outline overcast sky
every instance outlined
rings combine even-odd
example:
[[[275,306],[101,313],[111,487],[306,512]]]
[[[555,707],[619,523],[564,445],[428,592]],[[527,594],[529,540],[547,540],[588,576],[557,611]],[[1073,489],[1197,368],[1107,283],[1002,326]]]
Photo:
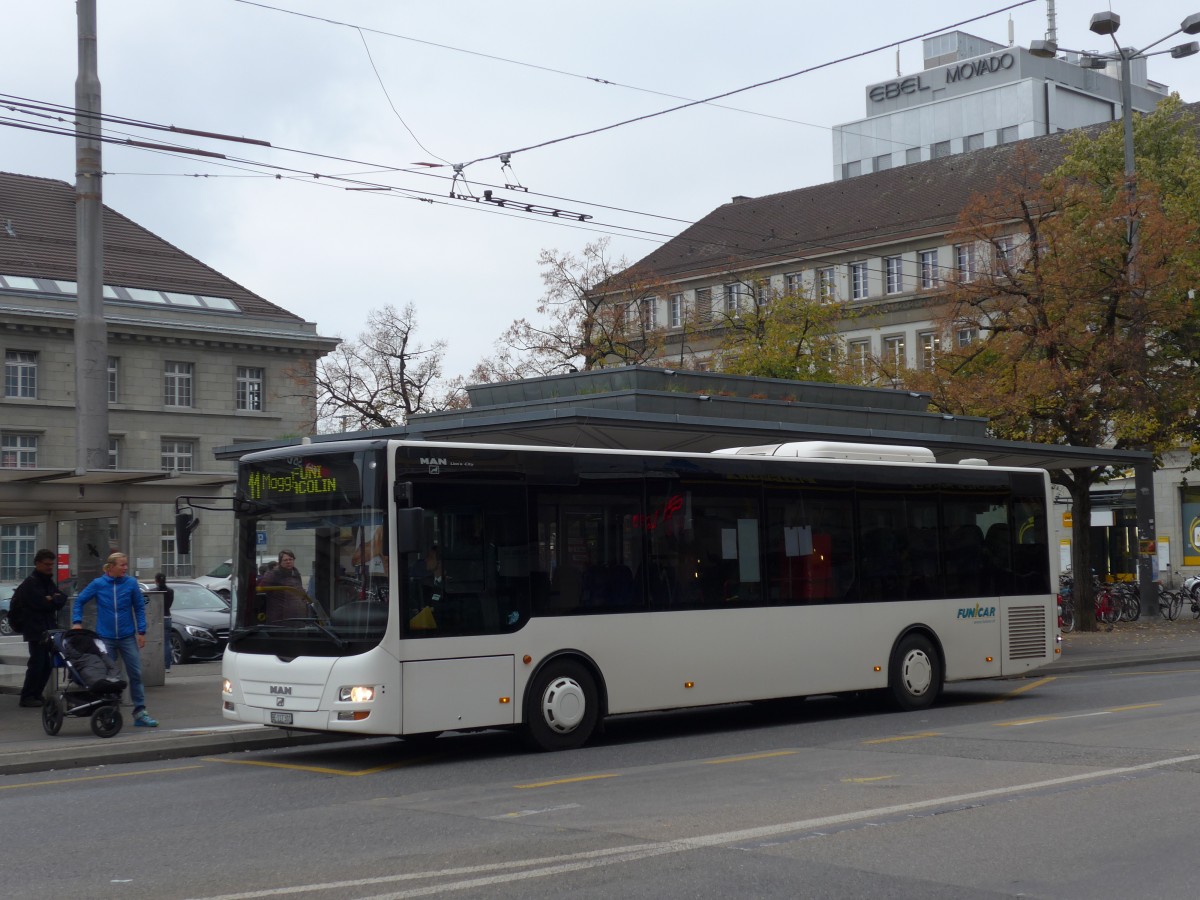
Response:
[[[832,180],[832,126],[864,116],[864,86],[896,76],[896,42],[905,75],[922,68],[920,35],[1007,7],[1005,0],[817,2],[813,0],[606,0],[602,3],[549,0],[418,2],[399,0],[269,0],[269,6],[346,23],[334,24],[232,0],[99,0],[99,61],[105,114],[253,138],[316,156],[250,145],[177,138],[178,143],[308,173],[284,180],[249,165],[104,145],[105,203],[274,303],[314,322],[324,336],[356,337],[373,307],[415,303],[423,341],[448,340],[447,375],[466,374],[514,318],[532,316],[543,290],[536,258],[543,248],[577,252],[588,242],[611,233],[613,255],[634,261],[734,195],[760,196]],[[0,94],[73,105],[77,55],[75,3],[70,0],[0,0],[5,39],[0,61]],[[0,170],[74,182],[73,139],[0,126]],[[588,224],[531,215],[506,215],[483,204],[449,202],[451,169],[414,167],[419,162],[472,162],[465,170],[472,193],[516,181],[531,191],[528,202],[594,217]],[[1200,0],[1118,3],[1122,43],[1143,47],[1177,28]],[[877,49],[886,49],[718,101],[739,110],[704,104],[592,135],[515,153],[508,171],[493,156],[667,109],[686,99],[701,99]],[[1046,35],[1046,1],[1038,0],[962,26],[962,30],[1006,44],[1011,14],[1019,45]],[[1074,49],[1110,49],[1086,27],[1104,1],[1060,0],[1057,5],[1059,44]],[[1150,75],[1192,101],[1200,100],[1199,57],[1151,60]],[[347,176],[409,192],[348,191],[345,183],[312,174]],[[163,140],[167,135],[113,125],[138,140]]]

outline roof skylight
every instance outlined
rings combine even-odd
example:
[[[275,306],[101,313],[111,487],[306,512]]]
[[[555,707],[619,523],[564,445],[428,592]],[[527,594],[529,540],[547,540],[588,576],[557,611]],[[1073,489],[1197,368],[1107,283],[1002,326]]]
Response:
[[[191,294],[174,291],[161,291],[145,288],[116,286],[105,284],[103,288],[103,298],[109,301],[142,303],[160,306],[172,306],[196,309],[206,309],[237,313],[242,311],[234,301],[228,298]],[[0,289],[6,288],[13,291],[28,291],[52,295],[61,295],[66,299],[77,299],[78,287],[75,281],[36,278],[12,275],[0,275]]]

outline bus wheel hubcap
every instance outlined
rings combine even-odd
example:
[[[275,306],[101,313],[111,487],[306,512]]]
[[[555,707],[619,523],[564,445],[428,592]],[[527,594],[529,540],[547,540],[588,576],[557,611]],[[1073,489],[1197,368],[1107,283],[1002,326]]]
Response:
[[[586,696],[579,683],[568,677],[560,677],[551,681],[545,691],[542,701],[542,711],[545,722],[553,730],[560,733],[568,733],[577,727],[584,718],[586,711]]]
[[[915,696],[921,696],[930,688],[932,681],[932,668],[930,660],[923,651],[912,651],[905,658],[903,662],[903,678],[904,684],[909,693]]]

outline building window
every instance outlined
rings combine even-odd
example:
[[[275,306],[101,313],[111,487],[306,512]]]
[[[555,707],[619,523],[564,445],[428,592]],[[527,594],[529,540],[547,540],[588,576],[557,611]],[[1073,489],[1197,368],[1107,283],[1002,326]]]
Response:
[[[973,244],[958,244],[954,246],[956,269],[959,280],[967,283],[975,278],[975,267],[974,248]]]
[[[859,262],[850,264],[851,286],[851,295],[853,300],[867,299],[869,296],[868,267],[866,262]]]
[[[738,315],[742,307],[742,296],[746,287],[740,283],[732,283],[724,285],[724,294],[725,312],[729,315],[734,316]]]
[[[255,367],[238,367],[236,373],[236,408],[240,410],[263,411],[263,393],[264,369]]]
[[[108,443],[108,469],[120,469],[120,439],[115,437],[110,437]]]
[[[1014,239],[1011,235],[1004,235],[996,238],[993,242],[994,257],[997,272],[1003,271],[1010,267],[1014,260],[1014,250],[1015,246]]]
[[[802,275],[799,273],[793,273],[785,275],[785,281],[786,293],[791,296],[799,296],[802,291]]]
[[[108,403],[116,403],[119,401],[119,357],[108,356],[107,361],[107,369]]]
[[[709,322],[712,318],[712,301],[711,288],[698,288],[696,291],[696,318],[698,322]]]
[[[834,287],[834,271],[833,267],[825,267],[816,270],[817,296],[822,301],[828,301],[834,299],[835,294]]]
[[[884,361],[898,371],[907,366],[905,338],[902,334],[883,338]]]
[[[34,435],[12,434],[5,434],[0,437],[0,468],[36,468],[38,464],[38,436]]]
[[[912,147],[905,150],[905,160],[906,164],[912,164],[921,162],[921,147]]]
[[[903,290],[902,267],[902,259],[899,255],[884,258],[886,282],[886,293],[891,294],[899,293]]]
[[[658,327],[658,317],[657,315],[658,301],[657,297],[649,297],[643,301],[646,311],[646,324],[649,329],[654,329]]]
[[[758,307],[764,307],[768,305],[770,300],[770,292],[771,290],[769,280],[756,285],[755,293],[756,301]]]
[[[874,156],[873,163],[874,172],[880,172],[893,168],[892,157],[891,153]]]
[[[15,398],[37,398],[37,353],[30,351],[8,350],[5,357],[5,396]]]
[[[947,140],[938,142],[931,144],[931,159],[938,159],[951,155],[951,142]]]
[[[165,364],[164,383],[164,405],[171,407],[191,407],[193,403],[193,364],[188,362],[175,362],[169,361]]]
[[[978,337],[978,329],[974,327],[963,327],[956,330],[956,343],[959,348],[963,348],[968,346],[976,341]]]
[[[927,250],[919,252],[919,264],[921,285],[921,289],[931,289],[936,288],[938,281],[937,250]]]
[[[965,139],[964,146],[966,151],[972,151],[979,150],[984,148],[984,133],[968,134]]]
[[[20,582],[29,572],[30,564],[36,550],[37,526],[33,524],[0,525],[0,581],[11,582]]]
[[[671,328],[678,328],[682,326],[683,304],[683,296],[681,293],[671,294],[669,300],[669,323]]]
[[[194,450],[194,442],[186,440],[163,439],[161,443],[161,467],[163,471],[193,472]]]
[[[177,554],[177,548],[175,528],[173,524],[162,524],[160,540],[161,570],[169,577],[189,577],[193,574],[190,555]]]
[[[861,160],[842,164],[842,178],[858,177],[861,173]]]
[[[920,335],[921,347],[921,368],[927,372],[933,370],[940,350],[940,336],[934,332],[925,332]]]
[[[1004,144],[1011,143],[1019,140],[1019,131],[1018,126],[1007,126],[997,130],[997,144]]]
[[[847,360],[852,369],[856,370],[865,380],[869,374],[871,346],[869,339],[849,341],[847,347]]]

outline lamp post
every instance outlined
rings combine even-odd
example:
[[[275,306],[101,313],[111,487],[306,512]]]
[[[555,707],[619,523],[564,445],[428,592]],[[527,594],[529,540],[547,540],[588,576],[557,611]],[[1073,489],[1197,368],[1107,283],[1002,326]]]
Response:
[[[1120,16],[1111,10],[1093,14],[1089,26],[1092,33],[1112,38],[1115,50],[1109,53],[1080,53],[1080,67],[1095,69],[1107,68],[1109,62],[1118,61],[1120,66],[1125,188],[1129,209],[1127,238],[1130,264],[1126,267],[1131,286],[1136,277],[1134,262],[1138,240],[1138,219],[1135,209],[1137,195],[1135,154],[1133,136],[1133,117],[1131,65],[1133,60],[1169,53],[1172,58],[1182,58],[1200,53],[1200,43],[1192,40],[1161,51],[1152,49],[1178,34],[1194,35],[1200,32],[1200,12],[1185,17],[1176,30],[1141,49],[1120,46],[1115,37],[1121,23]],[[1138,555],[1138,575],[1141,611],[1148,616],[1156,615],[1158,609],[1156,591],[1152,581],[1152,566],[1151,555],[1156,532],[1153,490],[1153,465],[1148,462],[1135,465],[1135,504],[1139,542]],[[1060,49],[1055,40],[1032,41],[1029,50],[1031,55],[1052,59]]]

